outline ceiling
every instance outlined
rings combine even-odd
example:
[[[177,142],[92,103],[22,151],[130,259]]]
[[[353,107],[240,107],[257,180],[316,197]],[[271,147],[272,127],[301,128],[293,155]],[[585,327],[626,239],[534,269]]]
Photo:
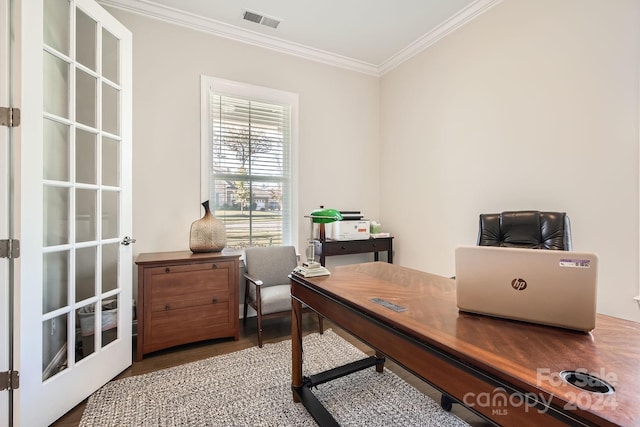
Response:
[[[409,58],[502,0],[272,0],[99,0],[101,4],[122,9],[229,38],[371,74],[381,74]],[[244,9],[280,21],[277,29],[243,19]]]

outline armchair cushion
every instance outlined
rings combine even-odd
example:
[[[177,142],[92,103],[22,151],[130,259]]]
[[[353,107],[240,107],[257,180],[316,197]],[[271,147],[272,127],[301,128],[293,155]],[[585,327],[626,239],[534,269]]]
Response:
[[[515,211],[498,213],[481,214],[478,241],[478,245],[485,246],[498,246],[543,249],[571,250],[571,236],[569,219],[565,212]]]
[[[247,274],[253,278],[263,282],[262,288],[264,293],[264,288],[275,285],[289,284],[288,276],[294,269],[297,265],[297,258],[294,246],[282,246],[280,247],[259,247],[247,248],[245,251],[247,270]]]
[[[290,295],[291,289],[290,284],[284,285],[275,285],[261,288],[261,296],[262,300],[261,305],[262,315],[290,310],[291,308],[291,299]]]

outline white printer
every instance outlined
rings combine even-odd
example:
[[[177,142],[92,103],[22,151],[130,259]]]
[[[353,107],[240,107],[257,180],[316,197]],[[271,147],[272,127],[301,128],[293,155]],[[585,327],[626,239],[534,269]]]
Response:
[[[340,211],[343,216],[343,220],[338,221],[331,223],[332,228],[330,236],[334,240],[365,240],[370,238],[370,221],[362,219],[363,218],[358,211]]]

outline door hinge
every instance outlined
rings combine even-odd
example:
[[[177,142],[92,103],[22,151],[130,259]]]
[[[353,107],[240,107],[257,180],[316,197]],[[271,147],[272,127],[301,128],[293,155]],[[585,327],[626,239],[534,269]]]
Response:
[[[20,257],[20,241],[16,239],[2,239],[0,242],[0,258],[5,258],[14,259]]]
[[[10,127],[16,127],[20,125],[20,108],[4,107],[0,107],[0,125]]]
[[[9,390],[14,390],[19,388],[19,371],[5,371],[0,373],[0,391]]]

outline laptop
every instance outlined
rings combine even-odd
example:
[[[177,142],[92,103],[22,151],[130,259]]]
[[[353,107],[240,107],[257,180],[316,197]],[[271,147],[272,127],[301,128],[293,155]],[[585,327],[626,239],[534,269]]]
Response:
[[[595,328],[598,256],[594,253],[567,251],[479,246],[458,246],[455,250],[456,283],[457,303],[459,310],[463,311],[587,332]]]

